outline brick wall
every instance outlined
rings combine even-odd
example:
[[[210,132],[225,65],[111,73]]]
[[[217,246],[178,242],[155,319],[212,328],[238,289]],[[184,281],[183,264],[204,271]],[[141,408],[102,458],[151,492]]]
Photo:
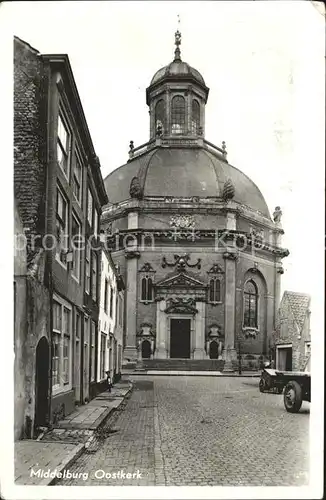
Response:
[[[45,125],[46,101],[46,80],[41,59],[36,50],[15,38],[14,43],[14,189],[24,228],[28,237],[38,234],[44,234],[46,163],[46,129]]]

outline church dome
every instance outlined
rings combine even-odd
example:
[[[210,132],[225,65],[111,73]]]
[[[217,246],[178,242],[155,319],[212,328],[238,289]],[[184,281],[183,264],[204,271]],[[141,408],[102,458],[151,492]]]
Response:
[[[203,85],[205,85],[204,79],[198,70],[192,67],[188,63],[181,61],[173,61],[168,65],[158,70],[154,75],[151,81],[150,85],[153,85],[159,82],[163,79],[170,77],[179,77],[192,78],[196,80]]]
[[[110,204],[120,203],[131,198],[130,187],[135,178],[138,189],[138,196],[142,198],[159,196],[166,197],[179,197],[219,198],[223,199],[225,193],[224,186],[232,183],[234,190],[233,200],[239,204],[244,205],[270,219],[269,210],[262,194],[253,181],[242,172],[218,156],[203,148],[190,148],[180,147],[166,148],[158,147],[131,160],[108,175],[104,182]]]

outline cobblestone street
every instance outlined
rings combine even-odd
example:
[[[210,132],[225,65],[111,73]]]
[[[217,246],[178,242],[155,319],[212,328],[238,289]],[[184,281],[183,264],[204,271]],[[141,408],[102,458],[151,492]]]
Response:
[[[70,473],[88,472],[88,479],[61,479],[58,485],[197,485],[299,486],[308,484],[309,456],[308,436],[309,432],[309,403],[304,402],[299,414],[288,414],[284,408],[282,395],[260,393],[258,389],[258,378],[216,377],[139,377],[133,376],[134,389],[128,401],[107,421],[96,447],[85,452],[69,469]],[[113,479],[110,475],[122,471],[126,474],[139,472],[138,477]]]

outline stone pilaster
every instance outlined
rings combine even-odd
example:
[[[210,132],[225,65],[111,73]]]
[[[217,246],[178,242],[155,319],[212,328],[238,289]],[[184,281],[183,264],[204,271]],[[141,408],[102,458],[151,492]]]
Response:
[[[264,338],[264,350],[268,355],[269,341],[275,328],[274,311],[274,296],[272,295],[267,295],[266,297],[267,305],[266,309],[267,311],[266,324],[266,328],[267,338]]]
[[[275,268],[274,295],[275,298],[274,303],[274,328],[275,330],[277,316],[281,298],[281,277],[284,272],[283,267],[281,262],[280,261],[275,263]]]
[[[168,357],[167,348],[167,320],[165,311],[166,307],[166,301],[164,300],[157,301],[156,326],[156,345],[155,358],[160,359],[165,359]]]
[[[138,265],[137,261],[140,255],[138,251],[134,249],[128,249],[125,256],[126,260],[126,289],[125,293],[126,299],[126,345],[124,351],[125,358],[129,358],[131,360],[137,360],[136,320],[137,302],[137,271]]]
[[[202,137],[205,137],[205,105],[202,100],[203,99],[198,99],[198,100],[200,104],[200,125],[202,128]]]
[[[236,260],[237,256],[234,248],[229,248],[223,255],[225,262],[225,339],[224,348],[222,356],[225,361],[224,371],[233,371],[232,366],[232,361],[236,360],[235,339],[235,325],[236,295]]]
[[[129,212],[128,215],[128,229],[137,229],[138,227],[138,212]]]
[[[165,110],[166,116],[165,131],[165,135],[171,135],[171,117],[170,113],[171,103],[171,92],[169,88],[167,88],[165,94]]]
[[[206,359],[205,346],[205,306],[206,306],[205,302],[196,302],[196,308],[198,311],[195,318],[195,330],[193,350],[193,359]]]
[[[226,229],[229,230],[236,230],[237,226],[237,214],[234,212],[227,212],[226,217]]]

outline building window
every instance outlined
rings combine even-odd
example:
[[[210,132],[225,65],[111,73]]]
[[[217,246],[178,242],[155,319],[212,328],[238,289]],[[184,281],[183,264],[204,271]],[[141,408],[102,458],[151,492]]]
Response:
[[[80,242],[81,232],[81,225],[78,220],[74,213],[72,215],[72,248],[73,254],[72,269],[72,273],[75,278],[79,281],[80,275],[80,265],[81,261],[80,254],[80,246],[81,240]]]
[[[171,125],[172,123],[172,134],[183,134],[186,132],[185,125],[185,101],[184,97],[180,96],[175,96],[172,100]]]
[[[305,342],[305,356],[310,356],[311,354],[311,342],[309,341],[310,342]]]
[[[53,301],[53,327],[52,342],[53,346],[52,359],[52,384],[54,389],[59,389],[71,385],[71,329],[72,325],[71,316],[71,309],[65,305],[57,301]]]
[[[87,217],[89,223],[92,228],[93,226],[93,197],[91,192],[89,188],[88,190],[87,207],[87,212],[88,216]]]
[[[53,388],[59,387],[60,386],[59,381],[59,363],[60,357],[59,353],[60,347],[60,334],[53,332],[53,337],[52,341],[53,345],[52,366],[52,382]]]
[[[163,135],[164,131],[165,125],[165,106],[164,101],[165,100],[161,99],[157,102],[155,109],[155,124],[156,132],[157,132],[159,127],[161,127],[161,131]]]
[[[96,325],[94,321],[91,321],[91,340],[90,344],[91,348],[91,378],[90,380],[91,382],[95,380],[95,341],[96,329]]]
[[[123,327],[123,323],[124,307],[124,302],[122,297],[119,297],[119,304],[120,302],[119,309],[119,324],[122,328]]]
[[[112,319],[113,316],[113,292],[114,294],[113,288],[114,287],[110,286],[110,295],[109,310],[109,314]]]
[[[258,298],[258,292],[257,287],[254,281],[251,280],[246,282],[244,290],[244,327],[250,327],[257,328],[258,326],[257,320]]]
[[[98,237],[99,220],[99,215],[97,211],[98,210],[94,210],[94,231],[93,231],[96,238]]]
[[[89,380],[89,329],[90,325],[89,318],[85,316],[84,323],[84,368],[83,366],[84,372],[84,381],[83,379],[84,385],[86,385],[87,387]]]
[[[85,255],[85,292],[89,294],[90,292],[90,257],[91,251],[89,241],[87,245],[86,244]]]
[[[68,179],[69,176],[69,156],[70,136],[67,124],[62,115],[60,113],[58,117],[57,142],[57,160],[62,170]]]
[[[199,133],[200,121],[200,106],[197,100],[193,100],[192,103],[192,111],[191,128],[192,134],[196,134],[195,135]]]
[[[76,150],[75,157],[75,161],[73,174],[72,185],[73,192],[76,199],[79,203],[81,206],[82,192],[81,188],[82,186],[82,164],[79,157],[79,156]]]
[[[220,302],[221,302],[221,284],[220,279],[213,277],[215,278],[210,279],[209,286],[209,302],[215,303]]]
[[[153,301],[153,282],[151,277],[146,276],[142,278],[141,283],[141,301],[150,302],[148,301]]]
[[[63,380],[64,384],[69,384],[69,377],[70,355],[70,319],[71,311],[65,307],[63,309],[64,318],[63,341]]]
[[[60,262],[66,266],[66,256],[68,248],[68,223],[67,225],[68,217],[68,204],[66,199],[59,188],[57,187],[56,215],[56,236],[57,240],[56,251],[56,257]]]
[[[95,252],[92,252],[92,297],[95,302],[97,299],[97,256]]]
[[[100,355],[100,378],[102,381],[105,377],[105,362],[106,342],[106,334],[102,333],[101,332],[101,336]]]
[[[108,285],[109,287],[108,281],[109,280],[105,279],[105,283],[104,296],[104,310],[107,315],[108,312]]]

